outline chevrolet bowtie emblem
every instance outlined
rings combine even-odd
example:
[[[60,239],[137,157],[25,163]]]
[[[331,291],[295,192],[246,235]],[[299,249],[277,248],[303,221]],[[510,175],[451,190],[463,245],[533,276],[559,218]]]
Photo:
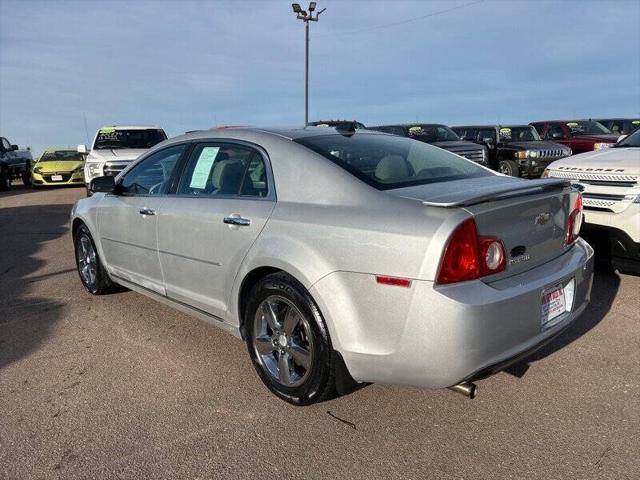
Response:
[[[551,217],[550,213],[541,213],[536,216],[535,220],[535,224],[538,225],[542,225],[546,224],[549,221]]]

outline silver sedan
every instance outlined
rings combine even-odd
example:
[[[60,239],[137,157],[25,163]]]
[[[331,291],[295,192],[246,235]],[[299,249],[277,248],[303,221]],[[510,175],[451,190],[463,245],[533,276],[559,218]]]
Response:
[[[116,177],[98,177],[91,182],[92,196],[77,202],[72,211],[72,229],[78,269],[83,284],[92,294],[103,294],[119,284],[197,316],[245,340],[254,366],[266,386],[280,398],[299,406],[316,402],[369,382],[452,388],[473,397],[475,380],[490,375],[538,348],[574,322],[587,306],[591,290],[593,251],[578,235],[582,218],[581,195],[562,179],[528,181],[505,177],[439,148],[414,140],[363,130],[308,127],[296,129],[230,128],[189,133],[157,145]]]

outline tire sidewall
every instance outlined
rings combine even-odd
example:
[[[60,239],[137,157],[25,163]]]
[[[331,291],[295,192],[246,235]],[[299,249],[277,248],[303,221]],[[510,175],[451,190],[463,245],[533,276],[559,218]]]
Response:
[[[98,251],[91,235],[88,229],[85,225],[81,225],[77,230],[74,236],[74,255],[76,263],[76,269],[82,283],[89,292],[95,295],[99,293],[101,285],[104,281],[103,277],[104,273]],[[77,248],[80,237],[86,235],[89,239],[95,251],[97,261],[96,272],[96,280],[92,286],[86,283],[80,272],[79,267]]]
[[[11,186],[9,170],[7,165],[5,164],[0,164],[0,191],[7,191],[11,189]]]
[[[270,275],[261,280],[253,289],[246,309],[245,326],[245,336],[251,360],[258,374],[265,385],[276,395],[286,401],[295,405],[307,405],[321,399],[331,375],[331,346],[328,331],[317,306],[305,289],[294,280],[286,276]],[[273,295],[278,295],[284,297],[293,303],[305,317],[309,323],[313,338],[314,349],[311,369],[306,380],[300,385],[296,387],[285,387],[274,380],[262,367],[253,348],[254,326],[256,312],[262,301]]]
[[[517,165],[513,162],[508,160],[500,160],[499,165],[499,170],[502,170],[504,166],[506,171],[508,172],[502,172],[500,173],[514,177],[518,177]],[[514,169],[515,166],[515,171]]]

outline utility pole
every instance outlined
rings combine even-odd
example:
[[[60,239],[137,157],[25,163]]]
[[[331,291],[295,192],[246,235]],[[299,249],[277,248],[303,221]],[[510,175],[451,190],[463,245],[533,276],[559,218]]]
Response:
[[[327,9],[325,8],[314,14],[316,10],[317,2],[313,1],[309,4],[307,11],[303,10],[299,3],[293,3],[292,6],[293,12],[297,15],[296,18],[302,20],[305,24],[305,126],[308,126],[308,101],[309,79],[309,22],[317,22],[320,14],[321,14]]]

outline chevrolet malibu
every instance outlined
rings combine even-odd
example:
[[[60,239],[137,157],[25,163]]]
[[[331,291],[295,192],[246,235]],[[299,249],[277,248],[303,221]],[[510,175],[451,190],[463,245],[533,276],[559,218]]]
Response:
[[[231,128],[190,133],[158,144],[116,177],[95,177],[90,187],[95,195],[78,201],[72,209],[72,231],[80,280],[91,294],[104,294],[117,283],[201,318],[243,339],[259,377],[274,394],[293,404],[306,405],[350,391],[360,383],[374,382],[451,388],[473,398],[476,381],[533,352],[572,324],[589,304],[594,251],[578,235],[582,218],[581,194],[564,179],[530,181],[506,177],[449,152],[415,140],[372,131],[310,127],[297,129]]]

